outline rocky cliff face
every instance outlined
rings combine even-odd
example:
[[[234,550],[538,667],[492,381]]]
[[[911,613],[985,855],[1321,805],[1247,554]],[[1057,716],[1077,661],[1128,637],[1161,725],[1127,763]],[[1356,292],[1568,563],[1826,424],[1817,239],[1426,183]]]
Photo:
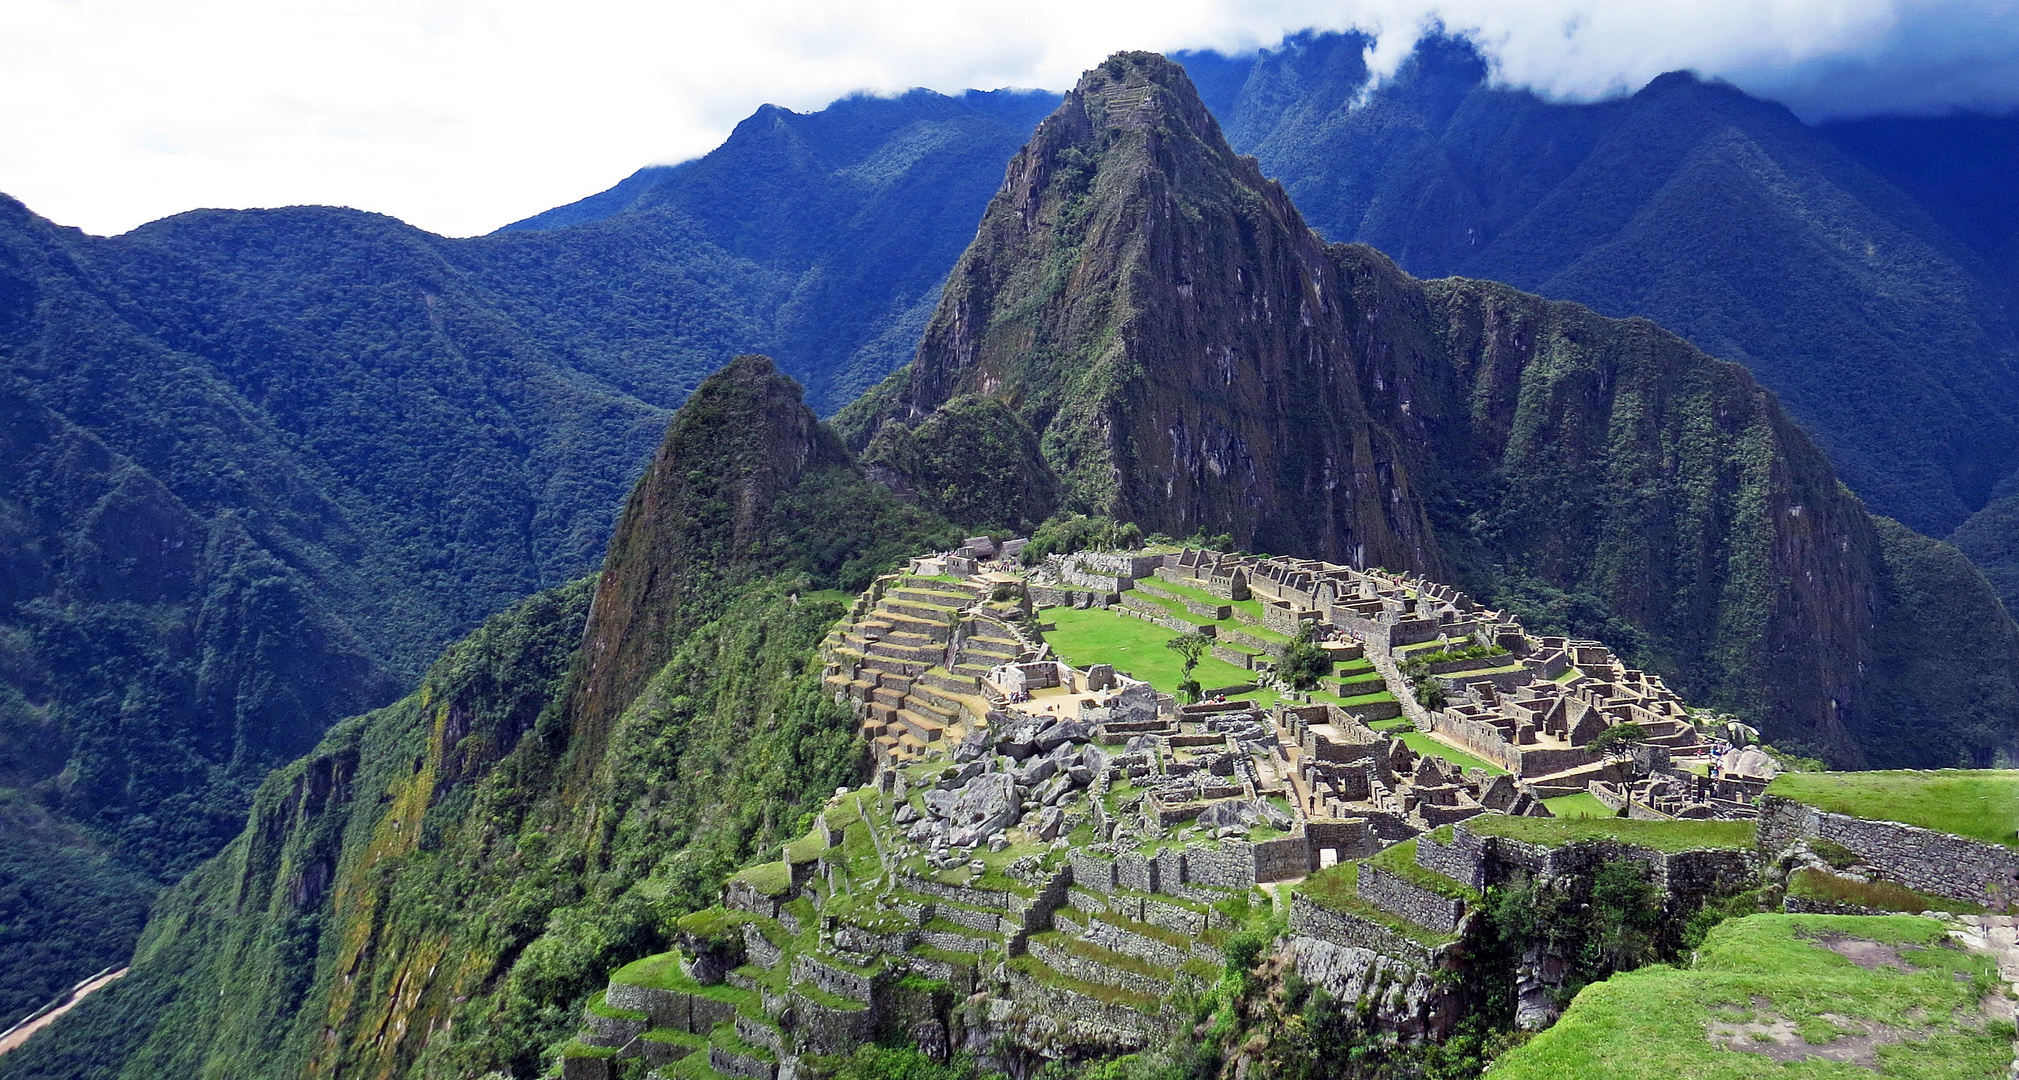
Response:
[[[1851,764],[1863,760],[1862,730],[1878,722],[1867,700],[1875,673],[1911,663],[1875,650],[1880,625],[1921,617],[1903,609],[1872,519],[1773,399],[1738,366],[1714,360],[1645,320],[1613,320],[1486,282],[1414,280],[1369,247],[1323,244],[1275,184],[1230,151],[1180,68],[1154,54],[1120,54],[1087,75],[1019,156],[949,284],[915,360],[838,420],[854,440],[892,442],[886,425],[902,425],[914,445],[948,403],[976,394],[1003,402],[1025,419],[1070,508],[1111,514],[1172,535],[1226,531],[1243,547],[1423,571],[1517,608],[1537,624],[1638,638],[1644,659],[1693,696],[1745,710],[1773,731]],[[1982,678],[1929,710],[1928,727],[2011,707],[2019,634],[2002,614],[1988,616],[1990,640],[1949,656]],[[1984,612],[1996,606],[1979,577],[1952,604]],[[929,497],[946,479],[928,468],[901,481]],[[1985,760],[2002,737],[1969,739],[1962,752]]]
[[[1015,159],[973,242],[952,275],[913,366],[843,425],[880,403],[899,422],[919,422],[960,394],[980,393],[1007,402],[1025,419],[1064,485],[1068,506],[1123,517],[1172,534],[1230,531],[1241,544],[1377,563],[1441,569],[1441,559],[1401,452],[1390,433],[1369,421],[1349,342],[1353,324],[1332,293],[1327,253],[1277,186],[1229,150],[1180,68],[1149,54],[1123,54],[1089,73]]]

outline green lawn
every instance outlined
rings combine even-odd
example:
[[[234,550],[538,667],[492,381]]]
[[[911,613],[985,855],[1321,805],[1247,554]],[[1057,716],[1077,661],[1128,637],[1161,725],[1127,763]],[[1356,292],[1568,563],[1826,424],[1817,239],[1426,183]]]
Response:
[[[1490,774],[1506,773],[1504,769],[1441,743],[1421,732],[1411,731],[1401,733],[1397,736],[1416,753],[1438,757],[1466,768],[1483,768]]]
[[[1108,663],[1132,677],[1148,681],[1160,692],[1174,693],[1182,679],[1182,657],[1164,644],[1179,633],[1137,618],[1097,609],[1078,610],[1064,607],[1047,609],[1042,617],[1057,627],[1044,635],[1061,659],[1082,670],[1092,663]],[[1252,682],[1255,673],[1206,655],[1195,670],[1194,677],[1205,688]]]
[[[1711,821],[1697,820],[1645,821],[1616,818],[1537,818],[1484,815],[1464,821],[1464,827],[1480,835],[1500,836],[1553,847],[1586,839],[1611,839],[1657,850],[1672,852],[1711,848],[1749,848],[1755,845],[1755,823],[1748,821]]]
[[[2012,1058],[2010,1022],[1983,1023],[1977,1002],[1997,987],[1989,959],[1946,946],[1944,925],[1921,918],[1757,915],[1719,924],[1685,971],[1659,965],[1616,976],[1583,989],[1557,1024],[1496,1060],[1490,1074],[1498,1080],[1745,1080],[1762,1077],[1914,1077],[1923,1080],[1978,1080],[2003,1076]],[[1881,1024],[1874,1069],[1811,1057],[1786,1066],[1744,1047],[1771,1047],[1776,1023],[1788,1049],[1799,1056]],[[1823,944],[1848,939],[1870,943],[1887,961],[1863,968]],[[1725,1035],[1721,1046],[1706,1035],[1713,1032]]]
[[[2019,848],[2019,770],[1903,770],[1868,772],[1783,773],[1767,788],[1769,794],[1786,797],[1820,809],[1867,819],[1895,821],[1980,840]]]
[[[1614,818],[1616,813],[1586,791],[1571,795],[1544,799],[1544,803],[1556,818]]]

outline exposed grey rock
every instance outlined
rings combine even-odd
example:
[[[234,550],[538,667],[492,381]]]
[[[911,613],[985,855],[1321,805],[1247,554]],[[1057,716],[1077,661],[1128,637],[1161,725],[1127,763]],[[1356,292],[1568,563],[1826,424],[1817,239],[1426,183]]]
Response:
[[[1056,806],[1050,806],[1038,814],[1034,828],[1036,838],[1042,841],[1049,841],[1059,836],[1064,820],[1064,811]]]

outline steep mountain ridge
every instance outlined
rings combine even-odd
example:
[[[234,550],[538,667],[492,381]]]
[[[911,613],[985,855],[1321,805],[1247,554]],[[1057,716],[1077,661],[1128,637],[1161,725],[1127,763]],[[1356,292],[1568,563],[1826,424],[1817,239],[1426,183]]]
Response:
[[[1283,183],[1318,231],[1332,240],[1368,242],[1423,278],[1457,274],[1499,280],[1613,316],[1648,316],[1717,357],[1742,363],[1771,390],[1873,508],[1933,535],[1946,535],[1985,502],[2019,451],[2019,384],[2009,291],[1982,251],[1947,226],[1973,218],[1924,204],[1940,181],[1931,178],[1910,193],[1844,151],[1850,134],[1810,128],[1780,106],[1680,72],[1662,76],[1628,97],[1588,104],[1553,103],[1491,82],[1484,59],[1470,42],[1434,37],[1424,40],[1396,75],[1375,85],[1363,61],[1367,38],[1304,33],[1252,58],[1245,71],[1214,55],[1219,110],[1231,143]]]
[[[1473,281],[1416,282],[1371,248],[1319,242],[1278,187],[1229,150],[1180,67],[1151,54],[1122,54],[1088,74],[1020,156],[947,288],[914,362],[837,419],[857,445],[874,446],[895,423],[914,440],[938,407],[976,395],[1003,402],[1027,421],[1072,510],[1115,515],[1173,535],[1227,531],[1240,546],[1457,576],[1465,587],[1521,607],[1573,606],[1634,628],[1649,661],[1679,686],[1763,720],[1774,734],[1857,763],[1875,746],[1926,764],[1985,757],[2012,734],[2006,721],[1987,731],[1980,717],[2010,715],[2019,635],[1980,579],[1948,602],[1972,612],[1984,637],[1952,655],[1984,681],[1921,713],[1943,732],[1918,746],[1889,732],[1904,720],[1869,708],[1878,670],[1897,677],[1903,658],[1874,652],[1880,625],[1901,619],[1878,527],[1770,396],[1736,365],[1715,361],[1645,320],[1611,321],[1580,307]],[[930,506],[941,477],[901,476]]]
[[[845,610],[836,586],[904,551],[945,547],[957,533],[866,481],[769,359],[749,355],[704,382],[673,419],[612,540],[604,573],[543,593],[494,618],[440,659],[415,695],[337,726],[311,754],[269,777],[238,840],[161,899],[127,977],[0,1065],[6,1077],[224,1074],[263,1077],[530,1074],[575,1021],[574,1007],[617,964],[665,945],[678,915],[711,901],[722,874],[761,847],[804,832],[806,815],[838,784],[853,783],[865,758],[852,714],[821,691],[814,649]]]

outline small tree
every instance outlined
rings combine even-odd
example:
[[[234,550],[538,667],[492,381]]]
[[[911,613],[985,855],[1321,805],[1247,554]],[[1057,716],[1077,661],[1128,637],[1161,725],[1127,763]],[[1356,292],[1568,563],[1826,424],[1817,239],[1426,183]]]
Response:
[[[1590,751],[1608,756],[1623,756],[1630,754],[1633,746],[1648,741],[1647,731],[1639,723],[1623,722],[1600,733],[1591,740],[1587,747]]]
[[[1166,647],[1181,654],[1183,679],[1178,687],[1178,691],[1190,703],[1197,702],[1202,695],[1200,684],[1193,678],[1193,672],[1211,646],[1211,640],[1196,631],[1167,640]]]
[[[1284,648],[1277,670],[1278,675],[1295,690],[1312,690],[1330,669],[1330,658],[1315,642],[1315,623],[1303,621],[1294,639]]]

